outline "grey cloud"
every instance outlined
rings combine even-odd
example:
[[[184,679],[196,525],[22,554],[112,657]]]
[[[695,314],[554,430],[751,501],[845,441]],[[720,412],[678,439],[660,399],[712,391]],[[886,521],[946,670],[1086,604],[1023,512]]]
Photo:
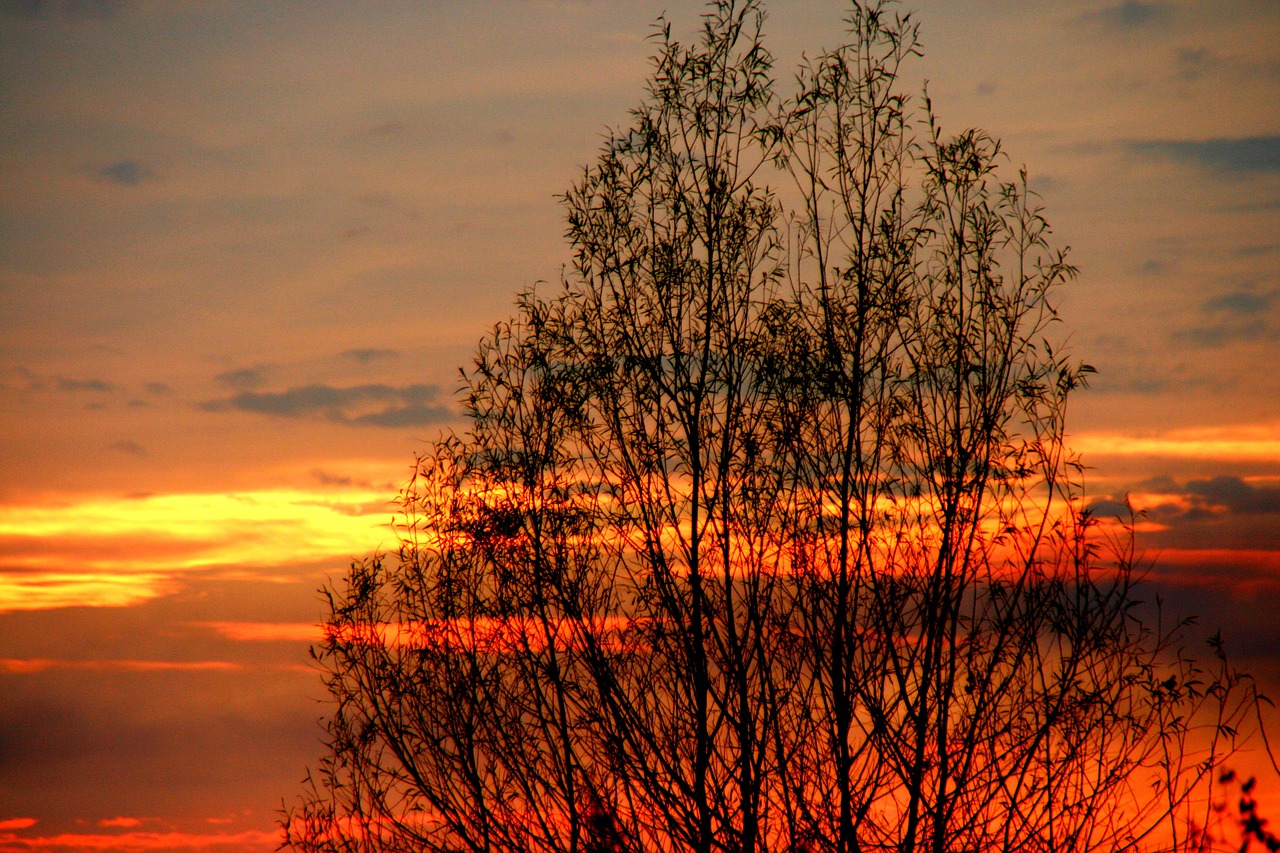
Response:
[[[398,428],[427,425],[447,420],[452,414],[447,407],[436,405],[410,405],[397,408],[389,408],[382,411],[359,416],[349,420],[349,423],[390,428]]]
[[[405,131],[404,125],[399,122],[393,121],[388,121],[373,126],[369,131],[370,135],[381,137],[401,136]]]
[[[1155,477],[1139,483],[1135,489],[1149,493],[1181,496],[1187,504],[1167,503],[1147,509],[1147,514],[1163,521],[1190,520],[1202,520],[1226,514],[1247,515],[1280,514],[1280,485],[1261,484],[1255,485],[1238,476],[1230,475],[1217,475],[1210,477],[1179,482],[1168,476]],[[1090,507],[1104,505],[1109,506],[1117,500],[1112,497],[1103,497]]]
[[[111,19],[129,6],[127,0],[0,0],[0,13],[35,19],[62,18],[80,20]]]
[[[1253,485],[1238,477],[1230,476],[1217,476],[1206,480],[1194,480],[1186,483],[1186,491],[1192,498],[1214,507],[1224,507],[1227,511],[1244,514],[1261,514],[1280,513],[1280,486]]]
[[[1095,13],[1095,17],[1110,26],[1123,29],[1138,29],[1167,22],[1170,16],[1169,4],[1157,2],[1141,2],[1141,0],[1125,0],[1117,5],[1106,7]]]
[[[146,390],[151,394],[161,396],[169,394],[172,390],[170,386],[162,382],[148,382],[146,385]]]
[[[1095,518],[1107,519],[1116,518],[1127,520],[1130,515],[1130,510],[1127,504],[1119,500],[1109,498],[1092,501],[1087,507]]]
[[[1235,343],[1264,342],[1280,340],[1280,329],[1257,316],[1239,315],[1227,317],[1216,323],[1198,326],[1176,333],[1173,338],[1180,341],[1187,341],[1204,347],[1220,347]]]
[[[310,472],[312,477],[320,484],[326,486],[350,486],[354,484],[354,480],[349,476],[331,473],[322,469],[316,468]]]
[[[112,443],[108,447],[109,450],[117,451],[140,458],[145,457],[148,452],[139,444],[131,440],[121,440]]]
[[[264,369],[258,368],[244,368],[218,374],[215,378],[219,383],[241,390],[250,390],[260,387],[265,381]]]
[[[1148,140],[1129,143],[1130,150],[1142,156],[1171,159],[1189,162],[1221,172],[1236,174],[1280,171],[1280,135],[1210,139],[1206,140]]]
[[[375,361],[390,359],[400,356],[399,351],[393,349],[373,348],[356,348],[346,350],[340,353],[340,357],[358,362],[364,366]]]
[[[1193,80],[1198,79],[1217,68],[1221,65],[1221,60],[1212,52],[1206,48],[1180,48],[1176,59],[1179,77],[1186,80]]]
[[[57,380],[57,390],[64,392],[71,392],[88,391],[102,393],[109,392],[114,389],[111,385],[100,379],[79,380],[62,378]]]
[[[201,407],[208,411],[235,410],[288,418],[317,417],[342,424],[393,427],[422,426],[446,421],[454,417],[450,407],[439,402],[440,393],[438,386],[421,384],[397,387],[379,384],[342,387],[314,384],[289,389],[282,392],[242,392],[228,399],[204,402]]]
[[[130,159],[125,159],[102,167],[97,170],[98,174],[116,183],[127,186],[136,186],[152,175],[149,167],[138,161]]]
[[[1223,294],[1205,302],[1203,306],[1207,312],[1225,312],[1233,314],[1251,315],[1264,313],[1271,308],[1275,300],[1275,294],[1261,294],[1244,291],[1238,291],[1233,293]]]

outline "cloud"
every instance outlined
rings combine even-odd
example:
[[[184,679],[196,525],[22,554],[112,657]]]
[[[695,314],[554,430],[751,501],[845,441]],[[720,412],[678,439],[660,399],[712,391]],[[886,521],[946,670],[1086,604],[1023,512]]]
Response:
[[[1168,3],[1154,2],[1141,2],[1141,0],[1125,0],[1117,5],[1106,7],[1094,13],[1093,17],[1111,27],[1126,30],[1134,30],[1167,23],[1170,17],[1170,9]]]
[[[331,473],[322,469],[316,468],[310,472],[312,477],[320,484],[326,486],[353,486],[354,480],[349,476]]]
[[[1238,477],[1230,476],[1217,476],[1206,480],[1192,480],[1185,485],[1186,493],[1199,505],[1216,508],[1220,507],[1230,512],[1245,514],[1263,514],[1280,513],[1280,485],[1254,485]]]
[[[114,18],[128,7],[128,0],[3,0],[0,4],[0,13],[26,18],[37,19],[60,18],[74,20],[104,20]]]
[[[4,831],[30,828],[38,823],[38,819],[27,817],[13,818],[0,820],[0,831]]]
[[[1127,497],[1143,516],[1137,527],[1143,532],[1143,545],[1159,549],[1200,549],[1209,544],[1225,551],[1245,551],[1271,554],[1271,560],[1280,561],[1280,477],[1243,477],[1235,475],[1220,475],[1184,480],[1161,475],[1135,484]],[[1116,514],[1110,511],[1121,498],[1105,495],[1092,507],[1098,517],[1105,519]]]
[[[214,377],[220,383],[239,390],[250,390],[260,387],[265,381],[265,368],[244,368],[221,373]]]
[[[107,449],[121,452],[139,458],[143,458],[147,456],[146,449],[136,442],[129,440],[120,440],[108,445]]]
[[[101,176],[115,183],[130,187],[139,185],[143,181],[151,176],[151,169],[141,162],[131,159],[127,159],[106,165],[94,170]]]
[[[1210,298],[1202,303],[1201,310],[1207,316],[1202,324],[1175,333],[1175,339],[1187,340],[1200,345],[1214,347],[1236,342],[1268,341],[1280,340],[1280,328],[1268,317],[1276,303],[1276,293],[1238,290]]]
[[[1248,137],[1218,138],[1202,140],[1145,140],[1128,143],[1128,148],[1138,155],[1152,158],[1171,159],[1188,162],[1223,173],[1235,174],[1280,172],[1280,135]]]
[[[109,392],[113,390],[112,386],[104,381],[99,379],[89,379],[85,380],[69,379],[58,379],[56,385],[58,390],[64,392],[78,392],[82,391],[103,392]]]
[[[1203,306],[1206,311],[1250,315],[1263,313],[1269,310],[1275,301],[1275,293],[1261,294],[1245,291],[1238,291],[1233,293],[1223,294],[1206,301]]]
[[[375,361],[391,359],[400,356],[399,351],[393,349],[375,348],[356,348],[346,350],[340,353],[340,357],[358,362],[364,366]]]
[[[207,411],[224,411],[229,409],[286,418],[322,418],[336,423],[396,428],[442,423],[455,417],[452,409],[440,402],[440,389],[434,385],[418,384],[398,387],[381,384],[370,384],[346,387],[313,384],[289,389],[282,392],[243,392],[224,400],[207,401],[200,406]]]

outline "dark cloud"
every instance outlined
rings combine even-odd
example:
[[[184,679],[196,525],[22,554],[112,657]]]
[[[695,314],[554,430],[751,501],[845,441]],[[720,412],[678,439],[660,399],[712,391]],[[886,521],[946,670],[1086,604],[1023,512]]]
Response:
[[[159,382],[148,382],[145,387],[148,393],[159,396],[167,395],[173,391],[171,387],[165,383]]]
[[[1088,509],[1095,518],[1104,519],[1118,518],[1122,520],[1128,520],[1131,513],[1128,505],[1122,501],[1110,498],[1095,500],[1089,503]]]
[[[57,380],[57,390],[64,392],[72,392],[89,391],[103,393],[112,391],[114,387],[100,379],[79,380],[62,378]]]
[[[318,468],[312,470],[309,474],[320,484],[326,486],[350,486],[354,484],[354,480],[350,477],[345,475],[335,474]]]
[[[1280,340],[1280,330],[1269,316],[1276,303],[1276,293],[1251,291],[1242,289],[1213,297],[1201,303],[1201,310],[1205,317],[1202,323],[1174,334],[1175,339],[1210,347],[1218,347],[1233,343]]]
[[[381,137],[391,137],[403,135],[405,131],[404,125],[398,122],[392,121],[387,121],[374,126],[369,131],[370,135]]]
[[[1210,139],[1206,140],[1148,140],[1129,143],[1130,150],[1144,157],[1165,158],[1189,162],[1224,173],[1238,174],[1280,171],[1280,135]]]
[[[1280,513],[1280,486],[1254,485],[1236,476],[1217,476],[1206,480],[1192,480],[1186,484],[1186,492],[1192,499],[1209,507],[1222,508],[1229,512],[1245,514],[1263,514]]]
[[[221,384],[240,390],[251,390],[261,387],[265,381],[265,371],[261,368],[244,368],[218,374],[215,378]]]
[[[1206,48],[1198,48],[1194,49],[1185,47],[1178,50],[1176,59],[1179,77],[1186,80],[1196,80],[1213,71],[1221,65],[1221,60],[1212,52]]]
[[[361,364],[366,365],[375,361],[391,359],[400,356],[399,351],[393,349],[375,348],[354,348],[341,352],[339,357],[355,361]]]
[[[305,418],[318,417],[338,423],[396,428],[434,424],[449,420],[455,415],[450,408],[440,402],[440,392],[438,386],[421,384],[397,387],[379,384],[342,387],[314,384],[290,389],[282,392],[243,392],[225,400],[208,401],[201,406],[208,411],[224,411],[229,409],[288,418]]]
[[[1125,0],[1122,3],[1104,8],[1095,13],[1096,18],[1111,27],[1128,30],[1139,29],[1166,23],[1170,16],[1170,4],[1158,2],[1141,2],[1141,0]]]
[[[1280,340],[1280,329],[1257,316],[1236,315],[1225,317],[1217,322],[1194,327],[1174,334],[1176,340],[1189,342],[1206,347],[1220,347],[1235,343],[1267,342]]]
[[[129,440],[122,440],[114,442],[108,446],[108,449],[117,451],[141,458],[147,456],[147,451],[139,443]]]
[[[1245,291],[1239,291],[1231,293],[1224,294],[1206,301],[1203,306],[1207,312],[1224,312],[1233,314],[1252,315],[1264,313],[1270,310],[1275,301],[1275,294],[1262,294]]]
[[[0,13],[34,19],[62,18],[78,20],[103,20],[113,18],[129,7],[127,0],[0,0]]]
[[[394,407],[352,418],[348,422],[353,424],[368,425],[389,428],[401,428],[434,424],[448,419],[452,414],[447,408],[437,405],[410,405],[398,408]]]
[[[152,175],[149,167],[138,161],[130,159],[126,159],[102,167],[96,170],[101,176],[116,183],[127,186],[136,186]]]
[[[1165,476],[1150,479],[1133,486],[1133,493],[1147,496],[1142,505],[1142,516],[1159,527],[1143,534],[1143,546],[1157,548],[1239,550],[1251,552],[1280,551],[1280,481],[1273,477],[1258,479],[1246,478],[1233,473],[1178,480]],[[1121,502],[1121,496],[1100,496],[1092,508],[1098,518],[1114,517],[1114,513],[1101,511]]]

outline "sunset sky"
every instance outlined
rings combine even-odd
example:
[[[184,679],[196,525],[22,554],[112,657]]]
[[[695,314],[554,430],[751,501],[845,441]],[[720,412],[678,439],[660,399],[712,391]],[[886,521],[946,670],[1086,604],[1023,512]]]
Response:
[[[556,277],[568,257],[556,198],[641,97],[654,19],[665,10],[678,33],[692,33],[701,4],[688,0],[419,0],[415,2],[0,0],[0,850],[273,850],[277,812],[321,753],[322,685],[306,654],[323,612],[317,589],[355,556],[394,545],[391,501],[417,450],[456,419],[457,371],[487,328],[510,313],[514,291]],[[1025,162],[1059,240],[1082,273],[1060,300],[1074,355],[1099,368],[1093,387],[1073,400],[1070,442],[1090,466],[1089,490],[1106,510],[1127,493],[1147,513],[1140,544],[1155,562],[1150,578],[1174,608],[1199,612],[1273,694],[1280,694],[1280,127],[1280,4],[1273,0],[932,0],[916,3],[926,55],[910,69],[914,86],[925,78],[945,130],[979,126],[1002,138],[1012,169]],[[766,32],[785,82],[801,55],[839,42],[844,5],[836,0],[774,0]]]

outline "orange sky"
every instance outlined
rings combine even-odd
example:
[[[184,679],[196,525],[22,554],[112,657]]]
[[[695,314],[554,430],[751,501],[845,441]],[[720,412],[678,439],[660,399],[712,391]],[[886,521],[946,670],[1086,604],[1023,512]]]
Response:
[[[488,326],[508,315],[515,290],[556,278],[566,257],[556,200],[641,95],[651,21],[665,9],[680,33],[697,24],[693,0],[497,0],[491,3],[135,2],[131,0],[16,0],[0,3],[0,669],[0,850],[273,850],[275,812],[318,756],[323,689],[305,654],[323,611],[316,589],[353,557],[393,545],[391,503],[417,449],[456,417],[457,370]],[[916,64],[946,127],[981,126],[1002,138],[1012,166],[1025,162],[1058,238],[1082,273],[1061,304],[1075,354],[1101,371],[1072,407],[1072,443],[1091,467],[1089,489],[1100,511],[1114,510],[1127,492],[1146,514],[1141,544],[1155,561],[1150,577],[1172,606],[1202,612],[1276,693],[1280,676],[1280,373],[1274,365],[1280,330],[1280,14],[1272,0],[1090,0],[1074,3],[929,0],[918,4],[927,56]],[[839,0],[777,0],[767,29],[783,78],[799,57],[838,39]]]

